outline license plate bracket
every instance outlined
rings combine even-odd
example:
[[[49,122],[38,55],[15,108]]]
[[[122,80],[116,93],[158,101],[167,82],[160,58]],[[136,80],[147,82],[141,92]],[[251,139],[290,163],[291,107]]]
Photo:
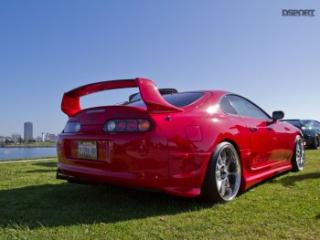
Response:
[[[77,144],[77,157],[83,159],[97,160],[97,143],[94,141],[78,141]]]

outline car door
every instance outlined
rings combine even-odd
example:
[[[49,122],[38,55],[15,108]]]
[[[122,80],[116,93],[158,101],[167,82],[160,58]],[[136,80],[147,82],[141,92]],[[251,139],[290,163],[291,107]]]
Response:
[[[292,151],[294,146],[294,140],[295,136],[294,134],[295,130],[291,128],[289,124],[285,122],[279,121],[273,121],[272,126],[274,130],[274,134],[275,134],[273,142],[273,154],[271,158],[278,163],[283,163],[287,162],[291,160]]]
[[[270,167],[274,164],[274,150],[273,146],[277,136],[273,127],[272,121],[271,117],[267,114],[260,108],[256,105],[250,101],[240,96],[231,94],[228,97],[231,104],[238,113],[246,123],[248,129],[250,133],[251,149],[251,158],[250,169],[253,171],[257,170],[261,170],[265,168]]]

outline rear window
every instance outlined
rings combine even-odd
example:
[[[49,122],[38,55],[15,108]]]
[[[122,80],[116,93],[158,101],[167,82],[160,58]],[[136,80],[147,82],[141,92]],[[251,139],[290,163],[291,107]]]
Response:
[[[163,98],[168,102],[173,105],[177,107],[181,107],[186,106],[194,102],[204,95],[204,93],[202,92],[184,92],[180,93],[166,95],[163,95]],[[145,106],[145,104],[140,100],[133,102],[127,104],[125,105],[134,106]]]

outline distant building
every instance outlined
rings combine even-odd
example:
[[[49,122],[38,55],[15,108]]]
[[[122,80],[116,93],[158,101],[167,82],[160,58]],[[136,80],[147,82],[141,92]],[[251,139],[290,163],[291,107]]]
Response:
[[[4,143],[6,139],[4,136],[0,136],[0,143]]]
[[[46,136],[45,140],[48,141],[56,142],[55,141],[57,140],[57,136],[55,134],[47,133]]]
[[[43,143],[44,142],[46,141],[55,142],[57,139],[57,135],[50,133],[42,133],[41,139]]]
[[[28,141],[33,140],[33,126],[32,122],[25,122],[24,125],[24,141]]]

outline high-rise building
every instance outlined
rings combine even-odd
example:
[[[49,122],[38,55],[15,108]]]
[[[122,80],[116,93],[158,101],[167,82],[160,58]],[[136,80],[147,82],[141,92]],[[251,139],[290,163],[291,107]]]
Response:
[[[33,126],[32,122],[25,122],[24,125],[24,141],[28,141],[33,140]]]

